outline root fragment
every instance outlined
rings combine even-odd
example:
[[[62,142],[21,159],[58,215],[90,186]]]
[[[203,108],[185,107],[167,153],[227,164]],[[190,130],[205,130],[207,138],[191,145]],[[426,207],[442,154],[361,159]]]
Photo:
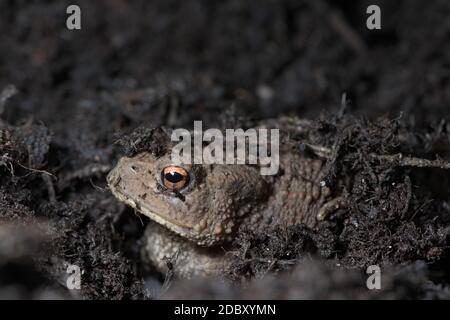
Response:
[[[372,159],[383,162],[386,162],[394,166],[403,167],[433,168],[436,168],[448,170],[450,169],[450,161],[448,161],[441,159],[432,160],[428,159],[413,157],[407,157],[400,153],[392,155],[381,155],[373,153],[368,156]],[[332,150],[326,147],[308,144],[304,144],[319,157],[329,159],[332,155]]]

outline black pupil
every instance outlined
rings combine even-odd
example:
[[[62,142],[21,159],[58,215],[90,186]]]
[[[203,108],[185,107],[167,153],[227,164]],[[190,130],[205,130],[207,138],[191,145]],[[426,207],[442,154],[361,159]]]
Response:
[[[176,172],[170,172],[165,174],[165,179],[170,182],[173,183],[177,183],[183,180],[185,178],[180,173]]]

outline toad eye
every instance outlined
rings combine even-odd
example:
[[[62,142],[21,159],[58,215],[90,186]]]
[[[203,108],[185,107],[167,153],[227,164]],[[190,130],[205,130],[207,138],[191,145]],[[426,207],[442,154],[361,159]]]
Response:
[[[189,180],[189,173],[184,168],[176,166],[167,166],[162,170],[161,175],[161,180],[163,184],[167,189],[176,191],[182,189],[188,184]]]

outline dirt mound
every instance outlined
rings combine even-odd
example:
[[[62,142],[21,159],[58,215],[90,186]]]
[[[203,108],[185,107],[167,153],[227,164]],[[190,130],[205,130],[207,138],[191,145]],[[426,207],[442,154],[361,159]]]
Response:
[[[449,85],[450,6],[448,0],[381,2],[383,30],[372,32],[365,28],[367,0],[351,6],[344,1],[238,1],[212,2],[146,1],[120,2],[79,0],[83,16],[82,31],[70,31],[63,27],[68,1],[49,2],[1,1],[0,6],[0,78],[0,279],[1,297],[32,298],[48,297],[106,299],[136,299],[157,297],[165,275],[156,274],[140,263],[139,252],[146,221],[115,200],[106,188],[105,177],[120,156],[146,148],[158,152],[160,128],[191,127],[194,120],[203,120],[206,127],[247,127],[253,120],[286,114],[313,119],[307,133],[289,137],[305,152],[318,145],[328,154],[326,183],[331,186],[351,176],[346,192],[350,206],[337,212],[316,232],[301,225],[264,234],[245,233],[233,246],[234,264],[227,274],[234,282],[171,282],[167,297],[181,297],[187,290],[197,297],[256,297],[260,287],[271,288],[269,297],[324,297],[369,298],[377,296],[365,289],[365,267],[378,263],[386,272],[386,290],[378,294],[380,298],[448,298],[448,258],[450,203],[450,170],[410,165],[395,154],[435,161],[437,156],[450,160]],[[77,265],[83,272],[81,290],[66,290],[67,265]],[[249,281],[248,289],[238,289],[235,283]],[[307,291],[289,286],[296,283]],[[340,103],[344,91],[348,99]],[[309,262],[311,256],[321,261]]]

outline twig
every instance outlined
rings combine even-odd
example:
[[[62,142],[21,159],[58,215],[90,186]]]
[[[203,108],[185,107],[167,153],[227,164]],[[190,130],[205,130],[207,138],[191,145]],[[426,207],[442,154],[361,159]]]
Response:
[[[373,153],[368,155],[369,157],[376,160],[389,163],[395,166],[406,167],[433,168],[446,169],[450,169],[450,161],[441,160],[441,159],[432,160],[414,157],[406,157],[400,153],[392,155],[381,155]],[[330,148],[305,143],[306,146],[314,152],[317,156],[325,158],[331,158],[332,152]]]
[[[56,178],[56,176],[51,173],[44,170],[35,169],[33,168],[22,165],[21,163],[16,161],[15,163],[19,165],[21,167],[27,170],[34,172],[45,174],[53,177]]]
[[[174,270],[180,251],[181,250],[177,250],[177,251],[174,255],[166,260],[166,262],[168,269],[167,273],[166,273],[164,281],[160,292],[159,297],[163,296],[167,291],[169,289],[175,274]]]
[[[16,94],[18,93],[18,92],[17,88],[13,85],[9,85],[5,87],[0,94],[0,115],[2,115],[4,111],[4,107],[6,102],[12,97]]]
[[[368,51],[365,44],[361,38],[355,30],[350,27],[350,26],[339,12],[335,10],[331,10],[328,15],[329,23],[334,30],[339,34],[352,50],[361,55],[365,55]]]
[[[309,1],[309,4],[320,14],[325,16],[328,21],[328,23],[333,31],[335,31],[353,51],[360,55],[365,55],[368,51],[367,47],[362,38],[347,22],[343,16],[338,10],[331,7],[325,1],[317,0]]]
[[[42,178],[47,186],[48,194],[50,202],[52,203],[56,202],[56,194],[53,182],[51,179],[50,175],[44,174],[42,174]]]
[[[306,146],[318,156],[324,158],[331,158],[332,154],[332,150],[326,147],[305,143],[304,145]]]
[[[414,167],[427,168],[431,168],[450,169],[450,162],[438,159],[436,160],[432,160],[413,157],[405,157],[401,154],[391,155],[383,155],[371,154],[370,156],[380,161],[385,161],[397,166]]]

